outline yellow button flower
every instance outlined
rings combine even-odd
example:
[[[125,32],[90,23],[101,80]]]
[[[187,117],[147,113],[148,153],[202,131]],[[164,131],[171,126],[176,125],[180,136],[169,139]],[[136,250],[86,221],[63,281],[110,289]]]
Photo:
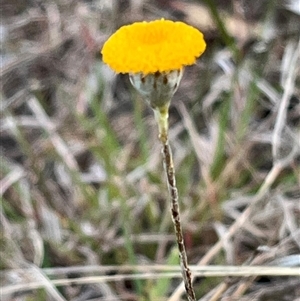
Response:
[[[203,38],[203,34],[195,28],[182,22],[176,22],[162,19],[150,22],[138,22],[127,26],[123,26],[106,41],[102,50],[103,60],[107,64],[118,73],[129,73],[129,77],[132,84],[153,109],[159,132],[159,138],[163,146],[164,163],[171,200],[172,217],[176,234],[177,244],[179,249],[182,272],[188,299],[191,301],[196,301],[195,294],[193,288],[191,274],[188,265],[181,226],[177,191],[174,166],[171,149],[168,140],[168,125],[169,108],[172,97],[176,91],[182,77],[184,66],[194,64],[196,60],[205,50],[206,44]]]
[[[117,31],[107,40],[102,49],[103,61],[118,73],[129,73],[130,80],[133,85],[151,106],[154,111],[156,120],[159,127],[159,135],[160,139],[163,143],[167,143],[168,138],[168,112],[171,99],[177,89],[181,79],[184,66],[194,64],[197,58],[204,52],[206,45],[202,33],[197,29],[182,22],[176,22],[162,19],[149,22],[138,22],[122,27]]]
[[[118,73],[141,73],[145,75],[150,73],[161,72],[168,72],[174,70],[179,70],[188,65],[194,64],[196,60],[205,50],[206,44],[203,38],[203,34],[197,29],[182,22],[176,22],[162,19],[149,22],[138,22],[122,27],[118,30],[107,40],[102,49],[103,61]]]

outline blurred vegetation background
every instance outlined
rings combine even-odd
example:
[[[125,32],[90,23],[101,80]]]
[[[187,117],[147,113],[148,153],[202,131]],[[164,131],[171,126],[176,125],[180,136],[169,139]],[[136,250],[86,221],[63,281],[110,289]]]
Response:
[[[226,275],[226,265],[269,265],[283,267],[300,266],[300,169],[299,165],[300,105],[299,52],[300,4],[298,0],[283,1],[207,0],[202,1],[90,0],[54,0],[44,1],[4,0],[1,5],[1,198],[1,300],[76,300],[186,300],[174,295],[181,282],[179,270],[172,277],[166,273],[170,265],[178,266],[178,257],[169,208],[169,202],[156,126],[151,110],[129,84],[128,76],[114,74],[101,60],[100,50],[105,40],[120,26],[137,21],[163,18],[183,21],[201,29],[207,42],[207,49],[196,65],[186,68],[180,87],[173,99],[170,114],[170,135],[177,175],[182,219],[189,261],[194,268],[197,264],[222,265]],[[300,277],[282,277],[275,275],[260,277],[208,277],[195,279],[195,290],[199,300],[285,301],[300,300]],[[158,264],[162,270],[150,270]]]

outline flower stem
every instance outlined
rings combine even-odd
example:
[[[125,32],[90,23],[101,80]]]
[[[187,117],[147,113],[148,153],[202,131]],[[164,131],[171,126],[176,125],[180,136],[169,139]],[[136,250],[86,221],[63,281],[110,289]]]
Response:
[[[191,272],[188,266],[188,262],[187,258],[182,229],[180,217],[180,212],[178,200],[178,192],[176,184],[175,173],[172,151],[168,141],[168,112],[155,109],[155,116],[158,123],[159,129],[159,138],[162,144],[162,148],[164,168],[166,173],[169,191],[171,199],[171,209],[172,219],[175,231],[176,239],[179,252],[181,270],[184,282],[187,295],[189,301],[196,301],[196,299],[192,283],[192,279]]]

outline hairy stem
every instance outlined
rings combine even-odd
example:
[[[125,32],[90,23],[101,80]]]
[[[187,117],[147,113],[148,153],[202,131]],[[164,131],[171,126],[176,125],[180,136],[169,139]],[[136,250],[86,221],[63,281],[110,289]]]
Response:
[[[196,301],[196,299],[192,283],[192,276],[188,264],[184,241],[182,228],[180,218],[180,213],[178,199],[178,191],[176,185],[175,172],[173,160],[172,151],[168,141],[168,111],[156,111],[156,119],[158,123],[159,127],[159,138],[161,142],[163,147],[162,149],[164,166],[167,178],[168,186],[169,191],[171,199],[171,211],[173,224],[174,224],[176,239],[179,251],[181,270],[184,282],[187,295],[189,301]]]

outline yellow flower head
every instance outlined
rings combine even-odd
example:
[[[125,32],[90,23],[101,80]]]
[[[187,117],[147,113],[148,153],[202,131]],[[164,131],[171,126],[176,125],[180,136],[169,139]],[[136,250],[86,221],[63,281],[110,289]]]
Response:
[[[109,65],[112,69],[118,73],[141,73],[146,74],[158,72],[167,72],[180,69],[184,66],[194,64],[196,59],[205,51],[206,44],[203,38],[203,34],[197,29],[182,22],[176,22],[162,19],[149,22],[138,22],[122,27],[118,30],[107,40],[102,49],[103,61]]]

